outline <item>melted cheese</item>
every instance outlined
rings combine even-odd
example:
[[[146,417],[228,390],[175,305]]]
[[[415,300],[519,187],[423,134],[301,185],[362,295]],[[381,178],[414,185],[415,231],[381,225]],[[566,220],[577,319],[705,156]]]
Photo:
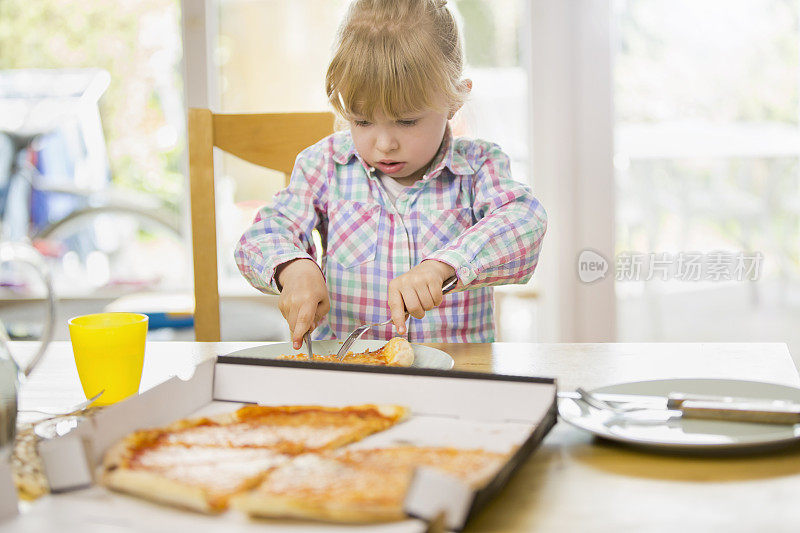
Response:
[[[396,448],[356,450],[322,455],[314,454],[301,455],[270,473],[264,482],[257,490],[260,494],[315,500],[340,504],[347,501],[374,504],[400,506],[416,467],[427,466],[440,469],[456,476],[475,487],[485,483],[494,475],[505,460],[505,455],[475,450],[458,450],[450,448],[430,448],[400,447]]]
[[[278,447],[283,444],[298,451],[310,449],[319,449],[352,432],[352,426],[320,426],[300,425],[296,426],[284,425],[238,423],[227,425],[205,425],[187,429],[168,435],[165,440],[169,443],[177,444],[228,447]]]
[[[254,479],[258,481],[266,472],[288,461],[291,457],[263,449],[237,449],[161,445],[154,447],[140,450],[130,463],[130,468],[136,470],[146,470],[179,482],[199,486],[216,493],[227,493],[240,489]]]

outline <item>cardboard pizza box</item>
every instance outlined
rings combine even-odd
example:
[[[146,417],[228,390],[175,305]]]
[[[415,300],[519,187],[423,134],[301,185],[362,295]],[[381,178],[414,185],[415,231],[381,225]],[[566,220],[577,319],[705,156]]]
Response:
[[[556,422],[556,384],[554,379],[412,368],[376,367],[221,356],[198,365],[189,379],[175,377],[136,396],[103,409],[64,436],[40,442],[39,449],[52,492],[62,494],[49,498],[48,507],[67,506],[76,526],[88,517],[95,518],[115,508],[114,522],[146,531],[143,514],[157,514],[159,527],[175,521],[175,525],[190,521],[194,531],[234,526],[235,531],[264,530],[274,522],[275,530],[352,531],[424,531],[429,521],[444,513],[447,528],[461,530],[470,518],[503,487]],[[510,453],[509,459],[486,486],[476,492],[456,478],[428,468],[417,469],[403,506],[411,519],[397,523],[357,527],[294,521],[250,520],[233,510],[213,517],[160,506],[94,486],[94,474],[109,446],[137,429],[165,425],[178,419],[231,411],[246,403],[269,405],[309,404],[331,406],[385,403],[403,405],[412,411],[408,420],[347,446],[353,448],[372,448],[401,443],[423,446],[449,446]],[[47,510],[20,514],[15,520],[36,524],[34,515]],[[63,510],[55,512],[60,522],[66,518]]]

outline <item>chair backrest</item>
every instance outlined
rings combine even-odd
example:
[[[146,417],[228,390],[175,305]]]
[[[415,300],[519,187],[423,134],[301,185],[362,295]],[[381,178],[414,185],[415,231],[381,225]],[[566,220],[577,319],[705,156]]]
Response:
[[[216,114],[207,109],[190,108],[188,118],[188,132],[191,220],[193,253],[195,310],[194,315],[195,337],[197,341],[220,341],[220,328],[216,228],[213,148],[215,147],[254,164],[285,173],[287,185],[296,158],[300,151],[334,132],[334,115],[330,113]]]

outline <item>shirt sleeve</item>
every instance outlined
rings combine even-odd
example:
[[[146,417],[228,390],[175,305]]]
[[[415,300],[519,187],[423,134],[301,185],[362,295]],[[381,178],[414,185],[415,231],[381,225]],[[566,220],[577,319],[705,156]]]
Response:
[[[532,276],[538,262],[539,253],[547,225],[546,211],[527,186],[513,180],[510,176],[510,164],[508,156],[496,145],[487,143],[486,156],[474,177],[473,188],[473,213],[477,222],[460,236],[446,246],[425,258],[437,260],[448,264],[454,268],[457,276],[466,289],[492,285],[527,283]]]
[[[289,186],[275,195],[272,202],[259,210],[252,225],[244,232],[234,251],[236,265],[249,283],[262,292],[276,294],[280,293],[275,276],[276,267],[293,259],[306,258],[316,262],[316,249],[311,232],[317,227],[324,236],[327,231],[327,202],[329,158],[325,150],[325,140],[301,152],[294,165]]]

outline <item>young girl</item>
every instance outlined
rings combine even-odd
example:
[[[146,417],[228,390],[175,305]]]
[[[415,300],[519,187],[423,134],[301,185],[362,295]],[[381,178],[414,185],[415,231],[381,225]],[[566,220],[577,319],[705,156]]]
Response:
[[[235,248],[238,268],[253,286],[266,293],[280,293],[279,307],[289,326],[294,347],[299,349],[304,333],[315,327],[313,338],[343,338],[358,325],[393,320],[389,326],[370,329],[366,336],[388,340],[396,332],[416,342],[488,342],[494,340],[493,285],[527,282],[534,272],[546,226],[546,213],[529,188],[511,179],[508,157],[495,143],[452,137],[448,122],[462,105],[473,84],[462,77],[462,48],[455,20],[442,0],[356,0],[350,7],[339,31],[336,51],[326,74],[327,97],[337,113],[350,124],[349,131],[337,132],[303,151],[298,157],[288,187],[276,195],[272,204],[262,208]],[[326,245],[321,264],[317,264],[312,231],[317,227]],[[442,296],[442,283],[455,274],[459,280],[454,292]],[[412,318],[406,326],[406,310]]]

